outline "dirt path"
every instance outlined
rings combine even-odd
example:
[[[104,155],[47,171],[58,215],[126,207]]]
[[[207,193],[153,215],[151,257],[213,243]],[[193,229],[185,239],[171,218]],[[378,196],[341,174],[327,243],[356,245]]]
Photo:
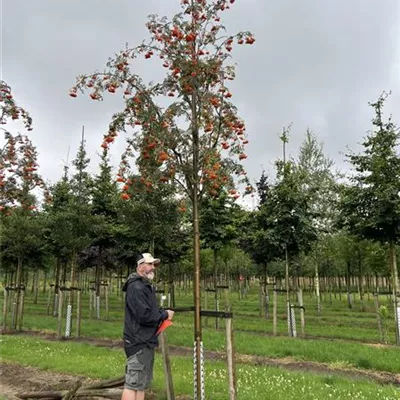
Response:
[[[321,374],[340,375],[354,379],[368,379],[383,384],[392,384],[400,387],[400,374],[395,374],[387,372],[379,372],[367,370],[355,369],[348,369],[332,367],[328,364],[306,361],[298,361],[291,358],[284,358],[276,359],[265,357],[239,354],[235,354],[237,362],[247,364],[280,367],[295,371],[301,371]],[[33,368],[27,368],[26,373],[36,386],[50,382],[64,382],[71,381],[71,377],[67,375],[38,370]],[[95,338],[72,338],[67,340],[79,342],[84,342],[101,347],[122,348],[122,342],[118,340]],[[12,385],[16,375],[12,373],[12,368],[26,368],[17,366],[11,367],[11,372],[6,367],[4,374],[2,365],[1,382]],[[194,351],[190,348],[170,346],[170,354],[191,357]],[[58,340],[54,334],[46,334],[39,332],[28,331],[21,333],[12,333],[15,334],[39,337],[48,340],[56,341]],[[205,358],[212,360],[225,360],[225,354],[221,352],[206,351]],[[9,332],[2,331],[3,334],[12,334]],[[7,379],[8,375],[10,379],[8,383]],[[23,374],[18,376],[24,376]]]
[[[18,396],[23,393],[42,392],[54,392],[71,389],[78,380],[81,380],[82,386],[90,385],[99,381],[90,379],[86,377],[53,372],[6,362],[0,362],[0,399],[4,398],[10,400],[21,400]],[[107,395],[95,396],[84,396],[83,399],[88,400],[120,400],[123,388],[122,384],[116,388],[110,389]],[[157,394],[150,391],[146,391],[146,400],[156,400]],[[188,400],[192,398],[185,395],[180,395],[175,397],[178,400]]]
[[[43,370],[31,367],[26,367],[11,363],[6,363],[2,362],[0,372],[0,394],[8,399],[17,399],[16,394],[26,392],[56,390],[61,390],[70,388],[72,384],[76,382],[80,379],[85,383],[89,383],[92,381],[85,377],[80,377]]]

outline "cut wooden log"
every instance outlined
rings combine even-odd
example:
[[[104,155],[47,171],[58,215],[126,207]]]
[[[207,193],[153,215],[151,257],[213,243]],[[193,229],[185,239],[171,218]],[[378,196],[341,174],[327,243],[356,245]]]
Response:
[[[125,377],[124,376],[117,378],[113,378],[106,380],[83,386],[81,390],[96,389],[111,388],[115,388],[121,386],[123,386],[125,382]]]
[[[114,388],[112,389],[90,389],[86,390],[82,389],[76,391],[74,395],[76,397],[99,397],[114,398],[119,399],[122,394],[122,389],[118,388]],[[46,399],[59,400],[64,399],[67,394],[72,391],[63,390],[65,391],[54,391],[32,392],[20,393],[16,395],[21,399]]]
[[[15,395],[21,399],[52,399],[56,400],[60,399],[65,400],[70,400],[76,397],[106,397],[119,399],[122,395],[122,387],[125,382],[125,377],[112,378],[83,386],[80,380],[73,385],[71,389],[67,390],[52,391],[32,392],[22,393]],[[115,389],[119,387],[121,388]]]
[[[63,397],[62,399],[65,400],[71,400],[75,397],[76,393],[78,390],[82,385],[82,381],[80,380],[79,380],[73,384],[73,385]]]

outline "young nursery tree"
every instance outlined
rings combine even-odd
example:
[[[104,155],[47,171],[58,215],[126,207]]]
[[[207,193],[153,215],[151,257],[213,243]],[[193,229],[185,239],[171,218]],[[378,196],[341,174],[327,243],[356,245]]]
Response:
[[[258,182],[256,182],[257,192],[259,199],[259,204],[257,209],[248,214],[247,220],[242,229],[242,237],[240,241],[242,247],[262,269],[260,271],[260,284],[259,303],[260,301],[259,314],[261,318],[264,309],[265,318],[269,318],[269,298],[267,277],[268,273],[268,267],[271,261],[280,255],[278,245],[275,239],[275,233],[271,227],[268,214],[270,211],[266,205],[270,200],[271,191],[274,186],[270,182],[264,170]]]
[[[317,141],[317,136],[307,129],[305,138],[300,147],[297,164],[302,177],[302,190],[309,196],[309,203],[314,215],[312,222],[318,233],[318,239],[314,244],[312,250],[315,275],[315,290],[318,314],[321,314],[321,303],[320,299],[318,261],[320,251],[329,236],[333,234],[334,230],[334,225],[337,219],[339,196],[337,188],[337,181],[338,175],[333,169],[334,163],[324,153],[323,144]]]
[[[91,260],[95,265],[95,288],[96,296],[100,295],[101,270],[113,265],[112,254],[115,244],[115,234],[118,229],[117,225],[118,207],[117,203],[118,197],[118,187],[112,176],[112,169],[109,160],[109,155],[106,149],[103,149],[100,165],[100,173],[94,178],[91,193],[92,204],[91,211],[96,220],[91,247],[81,254],[81,259]]]
[[[310,199],[307,193],[303,190],[302,183],[302,174],[295,162],[286,160],[286,144],[288,141],[288,130],[284,129],[281,139],[283,146],[283,160],[278,160],[276,163],[277,170],[276,179],[273,186],[269,188],[267,196],[259,211],[262,223],[260,226],[269,248],[275,250],[276,257],[281,257],[285,259],[285,273],[286,299],[289,314],[289,261],[304,251],[309,251],[311,244],[317,237],[317,232],[313,223],[313,218],[314,214],[310,205]],[[288,325],[289,334],[291,332]]]
[[[206,247],[213,250],[213,260],[214,300],[215,310],[218,311],[218,273],[217,262],[218,252],[233,241],[238,235],[234,222],[235,204],[233,199],[225,192],[222,191],[217,198],[208,197],[203,200],[201,205],[200,222],[200,228],[202,241]],[[219,326],[219,321],[217,317],[214,322],[217,330]]]
[[[87,170],[90,162],[86,152],[84,136],[84,132],[82,129],[82,139],[76,157],[73,161],[75,172],[72,176],[70,181],[71,193],[68,206],[70,228],[70,232],[72,240],[70,243],[71,257],[70,259],[71,267],[70,279],[71,287],[75,287],[77,267],[77,259],[78,253],[86,248],[91,244],[93,235],[98,221],[92,211],[92,195],[93,179]],[[73,305],[73,289],[69,293],[69,304]]]
[[[399,293],[398,274],[396,256],[396,244],[400,239],[400,159],[398,152],[400,133],[398,128],[390,118],[385,122],[383,118],[383,109],[387,94],[382,94],[375,103],[369,103],[375,112],[375,117],[372,121],[375,130],[369,134],[363,143],[364,152],[360,154],[350,154],[348,157],[356,172],[351,178],[351,184],[344,188],[342,200],[342,222],[353,232],[363,237],[389,244],[389,253],[392,275],[392,285],[394,301],[394,311],[396,327],[396,343],[400,346],[400,337],[398,315],[398,299]]]
[[[194,290],[195,312],[194,326],[196,365],[196,396],[200,398],[202,390],[202,376],[200,363],[202,343],[200,316],[200,255],[199,200],[204,194],[215,195],[221,186],[233,191],[234,181],[232,174],[247,182],[241,161],[247,158],[243,148],[247,142],[244,121],[238,116],[236,108],[231,100],[233,95],[228,86],[229,81],[235,78],[234,67],[228,63],[234,44],[253,44],[255,40],[250,32],[228,35],[220,21],[221,15],[232,6],[235,0],[181,0],[182,12],[175,15],[171,21],[152,15],[147,23],[151,36],[151,41],[132,48],[128,47],[108,61],[106,71],[78,77],[76,85],[70,91],[71,97],[76,97],[78,90],[89,90],[91,99],[102,100],[104,92],[114,93],[118,91],[124,94],[125,106],[122,111],[114,115],[102,145],[106,149],[119,133],[130,128],[134,129],[132,141],[133,150],[138,152],[137,164],[144,183],[151,189],[173,179],[190,199],[192,211],[194,258]],[[139,76],[131,72],[130,64],[139,57],[149,60],[158,57],[166,71],[165,78],[162,82],[145,84]],[[161,97],[167,99],[168,105],[162,106]],[[236,192],[231,192],[234,198],[240,195]],[[247,183],[247,191],[252,190]],[[125,178],[122,170],[121,179]]]
[[[16,207],[20,207],[31,210],[35,210],[34,198],[31,194],[36,187],[45,188],[44,183],[38,173],[37,152],[28,136],[22,134],[12,135],[7,129],[3,128],[5,143],[0,150],[0,212],[4,215],[9,215],[12,209]],[[11,93],[11,89],[4,81],[0,81],[0,124],[5,125],[9,119],[14,120],[22,119],[27,130],[32,130],[32,120],[28,113],[22,108],[17,105]]]
[[[16,328],[18,312],[22,316],[22,309],[19,305],[21,293],[23,289],[22,274],[23,263],[27,258],[28,254],[42,247],[42,243],[38,239],[40,229],[37,216],[36,191],[45,188],[43,180],[38,173],[37,152],[30,139],[24,134],[13,135],[3,128],[5,140],[5,144],[0,149],[0,212],[3,227],[1,231],[2,243],[9,256],[15,259],[17,264],[16,283],[17,297],[15,313],[13,321],[13,328]],[[32,120],[28,113],[22,108],[17,105],[11,93],[11,89],[4,81],[0,81],[0,124],[6,125],[8,120],[22,120],[26,129],[31,130]],[[21,329],[21,319],[18,325]]]

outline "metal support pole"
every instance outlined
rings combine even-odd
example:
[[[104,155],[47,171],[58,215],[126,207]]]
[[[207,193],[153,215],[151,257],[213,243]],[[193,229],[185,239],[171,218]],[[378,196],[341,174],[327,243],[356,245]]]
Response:
[[[301,330],[301,335],[304,336],[305,334],[305,317],[303,299],[303,293],[301,287],[298,292],[298,300],[300,311]]]
[[[72,305],[70,304],[69,303],[67,307],[66,324],[65,337],[68,338],[69,338],[71,334],[72,316]]]
[[[194,400],[201,400],[205,400],[205,395],[204,374],[204,370],[203,349],[203,343],[201,340],[200,345],[200,358],[199,360],[197,356],[198,352],[197,350],[196,342],[194,342],[194,375],[196,378],[196,375],[199,363],[200,363],[200,399],[198,397],[198,390],[197,381],[198,380],[194,379]]]
[[[294,308],[291,304],[290,306],[290,311],[289,315],[290,321],[290,329],[291,337],[297,337],[296,322],[295,317],[295,313]]]
[[[100,317],[100,296],[96,296],[96,317],[99,321]]]
[[[58,318],[57,333],[57,337],[60,338],[61,338],[62,334],[61,335],[62,327],[62,316],[63,298],[63,292],[60,288],[59,290],[59,294],[58,309]]]
[[[79,339],[80,335],[81,325],[81,290],[78,290],[77,295],[77,303],[76,314],[77,312],[76,319],[76,335]]]
[[[236,400],[236,396],[237,392],[236,387],[236,375],[234,345],[233,339],[232,318],[227,318],[226,321],[226,335],[227,345],[226,349],[227,353],[228,377],[229,389],[229,400]]]

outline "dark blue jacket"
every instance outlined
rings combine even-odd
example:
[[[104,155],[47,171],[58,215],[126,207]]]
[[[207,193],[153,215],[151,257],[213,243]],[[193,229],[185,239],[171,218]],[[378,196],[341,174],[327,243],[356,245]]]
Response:
[[[124,330],[123,335],[125,352],[128,357],[134,354],[142,348],[146,347],[154,348],[158,346],[158,339],[156,332],[161,322],[168,318],[168,313],[158,306],[154,288],[147,279],[140,276],[136,273],[132,273],[128,278],[123,287],[123,291],[126,292],[125,307],[125,313]]]

